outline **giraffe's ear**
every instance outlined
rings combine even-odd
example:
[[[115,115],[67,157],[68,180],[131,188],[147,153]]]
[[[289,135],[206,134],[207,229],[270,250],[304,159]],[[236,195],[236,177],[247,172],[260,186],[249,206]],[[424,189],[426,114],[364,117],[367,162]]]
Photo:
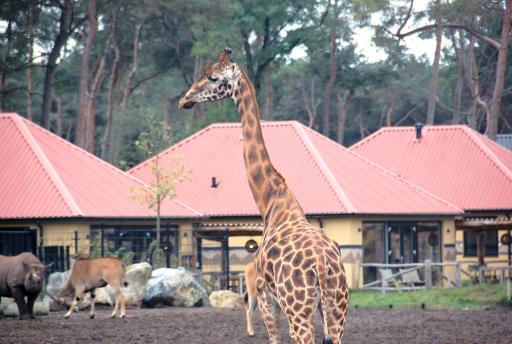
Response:
[[[228,47],[229,48],[225,48],[225,49],[221,54],[219,57],[219,61],[221,65],[232,62],[230,56],[232,52],[232,49]]]

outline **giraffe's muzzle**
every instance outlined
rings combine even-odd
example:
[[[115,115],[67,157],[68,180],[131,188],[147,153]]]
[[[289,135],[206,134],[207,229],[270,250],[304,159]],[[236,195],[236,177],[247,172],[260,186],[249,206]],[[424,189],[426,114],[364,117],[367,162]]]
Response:
[[[186,97],[184,97],[180,99],[179,106],[180,109],[191,109],[195,104],[196,103],[190,100],[187,100]]]

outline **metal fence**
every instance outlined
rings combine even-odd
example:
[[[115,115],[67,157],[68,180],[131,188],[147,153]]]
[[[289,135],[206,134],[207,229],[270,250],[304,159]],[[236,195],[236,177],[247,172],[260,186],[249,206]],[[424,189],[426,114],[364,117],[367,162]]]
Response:
[[[73,257],[82,254],[92,257],[101,257],[112,256],[120,258],[127,264],[146,262],[150,263],[154,268],[184,266],[192,269],[192,264],[187,253],[180,257],[180,252],[179,232],[176,228],[168,226],[161,229],[159,242],[157,241],[154,227],[148,226],[132,228],[128,227],[91,227],[89,234],[85,235],[76,231],[69,231],[55,232],[45,237],[39,246],[37,253],[44,264],[54,263],[47,272],[49,274],[56,271],[64,271],[70,268]],[[182,245],[182,248],[188,249],[188,245]]]
[[[461,267],[461,262],[433,262],[426,260],[422,263],[398,264],[388,264],[370,263],[360,264],[363,269],[373,268],[377,270],[379,278],[377,280],[367,283],[362,286],[363,289],[374,289],[382,291],[401,290],[414,290],[437,287],[443,287],[445,281],[447,286],[462,287],[462,274],[468,272],[464,272]],[[454,276],[450,277],[443,271],[445,267],[454,267],[455,271]]]

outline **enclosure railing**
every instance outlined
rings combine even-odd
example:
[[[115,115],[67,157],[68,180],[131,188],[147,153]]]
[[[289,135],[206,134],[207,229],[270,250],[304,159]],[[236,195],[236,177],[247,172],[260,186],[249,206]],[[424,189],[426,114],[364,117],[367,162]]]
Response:
[[[512,278],[512,266],[497,266],[486,265],[482,266],[478,266],[478,278],[479,284],[483,284],[487,282],[498,282],[502,283],[507,281]]]
[[[383,291],[392,290],[415,290],[429,288],[440,287],[434,284],[433,273],[438,274],[441,280],[446,280],[448,286],[462,287],[462,274],[467,272],[463,271],[460,261],[452,262],[434,262],[426,260],[422,263],[394,264],[370,263],[364,263],[360,265],[362,268],[369,267],[377,268],[381,277],[372,282],[364,284],[361,288],[366,289],[374,289]],[[443,272],[443,267],[455,267],[455,277],[451,278]],[[419,270],[423,269],[423,281],[419,277]],[[398,270],[398,272],[390,272],[393,270]],[[435,267],[441,267],[436,270]]]

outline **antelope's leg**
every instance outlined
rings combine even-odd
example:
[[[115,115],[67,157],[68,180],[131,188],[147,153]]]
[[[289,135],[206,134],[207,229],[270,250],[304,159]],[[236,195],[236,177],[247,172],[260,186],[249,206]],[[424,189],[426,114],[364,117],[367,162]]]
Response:
[[[69,318],[69,317],[83,296],[84,292],[84,291],[83,287],[79,287],[75,289],[75,295],[73,299],[72,303],[68,311],[65,316],[65,318]]]
[[[120,318],[124,318],[126,315],[125,298],[123,293],[120,289],[119,294],[120,312]]]
[[[92,289],[90,292],[90,299],[91,297],[90,303],[91,301],[90,308],[90,319],[94,319],[95,315],[95,289]]]

